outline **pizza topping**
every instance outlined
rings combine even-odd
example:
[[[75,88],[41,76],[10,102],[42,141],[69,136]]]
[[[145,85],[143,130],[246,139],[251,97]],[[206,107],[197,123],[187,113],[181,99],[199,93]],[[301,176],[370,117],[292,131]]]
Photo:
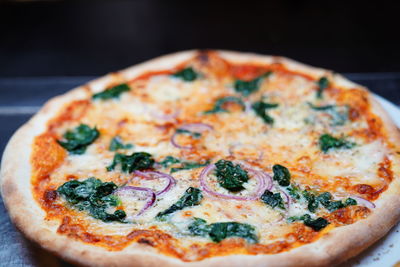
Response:
[[[323,94],[324,90],[330,86],[330,84],[329,80],[325,77],[322,77],[318,80],[317,85],[318,85],[317,96],[318,99],[322,99],[323,98]]]
[[[140,209],[136,216],[140,216],[141,215],[154,204],[156,199],[156,195],[151,189],[143,187],[125,186],[123,186],[114,191],[114,195],[120,195],[125,193],[129,193],[131,195],[129,196],[134,196],[140,200],[143,199],[146,201],[144,206]],[[144,192],[144,198],[142,195]]]
[[[131,173],[137,170],[144,170],[152,168],[155,162],[151,155],[151,154],[144,152],[135,152],[130,155],[126,155],[118,153],[116,154],[115,155],[111,165],[108,166],[107,169],[109,171],[115,170],[116,165],[120,165],[123,172]]]
[[[289,170],[285,167],[281,165],[277,164],[273,166],[273,174],[274,172],[273,178],[276,182],[277,181],[280,186],[289,186],[290,184],[290,180],[291,176]]]
[[[372,202],[360,197],[356,196],[352,196],[352,197],[348,199],[355,199],[353,200],[357,203],[352,205],[359,205],[367,207],[367,208],[372,209],[376,207],[376,205]]]
[[[64,140],[58,140],[57,142],[64,148],[72,154],[83,154],[86,150],[87,146],[91,144],[98,138],[100,134],[96,127],[92,128],[85,124],[82,124],[72,130],[68,130],[63,136]]]
[[[171,140],[172,145],[180,149],[191,149],[193,145],[182,145],[178,144],[177,139],[178,135],[188,135],[195,139],[199,139],[201,137],[201,133],[206,131],[210,131],[214,129],[211,125],[202,123],[192,123],[190,124],[185,124],[178,128],[172,136],[170,140]]]
[[[106,222],[116,221],[123,222],[126,215],[123,210],[115,210],[113,214],[106,211],[111,207],[115,207],[119,205],[120,201],[118,197],[112,194],[117,189],[117,185],[112,182],[103,182],[100,180],[92,177],[83,181],[73,180],[66,182],[57,189],[57,192],[64,197],[67,202],[73,207],[81,211],[88,211],[91,216]]]
[[[234,237],[239,237],[245,239],[250,243],[258,243],[258,238],[255,232],[255,228],[251,225],[242,223],[234,222],[225,222],[208,224],[204,219],[198,218],[194,218],[194,222],[190,224],[188,228],[191,234],[197,236],[208,236],[213,241],[217,243],[227,238]]]
[[[250,81],[236,80],[234,86],[235,91],[241,94],[246,97],[255,92],[258,91],[264,79],[268,77],[273,73],[269,71],[262,75]]]
[[[131,144],[124,144],[119,136],[115,136],[111,141],[109,148],[110,151],[116,151],[122,149],[129,149],[133,147],[133,145]]]
[[[199,74],[194,71],[192,67],[187,67],[189,68],[186,68],[173,74],[173,76],[181,79],[185,81],[189,82],[193,81],[198,78]]]
[[[168,181],[166,186],[161,190],[155,193],[158,196],[163,194],[169,191],[176,183],[175,179],[171,176],[167,174],[155,171],[135,171],[135,174],[148,180],[157,179],[165,179]]]
[[[225,112],[229,112],[229,111],[226,107],[226,105],[232,103],[236,104],[240,106],[242,110],[245,110],[246,107],[245,104],[241,98],[233,96],[228,96],[220,98],[219,97],[215,103],[213,108],[210,110],[204,112],[204,114],[211,114]]]
[[[171,168],[170,172],[172,173],[177,172],[183,170],[187,170],[199,168],[206,166],[211,162],[209,161],[208,160],[203,163],[196,162],[182,161],[179,167],[175,167]]]
[[[234,192],[240,191],[244,189],[243,184],[249,180],[248,174],[246,170],[242,169],[239,164],[235,165],[230,161],[223,160],[219,160],[219,161],[215,163],[216,168],[215,171],[218,181],[219,185],[228,190]]]
[[[324,134],[320,136],[319,140],[319,144],[320,148],[324,153],[328,153],[330,149],[348,149],[353,148],[356,144],[352,142],[348,141],[343,138],[337,138],[329,134]]]
[[[201,188],[208,194],[215,197],[220,198],[226,199],[245,200],[254,200],[259,199],[266,189],[272,189],[272,181],[271,177],[267,174],[263,172],[244,166],[245,170],[241,168],[239,169],[232,164],[226,163],[228,161],[219,161],[220,169],[220,177],[221,183],[229,188],[235,189],[239,189],[241,187],[245,189],[243,185],[246,178],[246,176],[248,180],[248,173],[251,173],[253,177],[257,179],[257,185],[253,193],[249,195],[237,194],[225,194],[217,192],[209,187],[208,177],[211,172],[217,168],[216,164],[211,164],[206,167],[202,171],[200,175],[200,180]],[[218,181],[213,181],[214,188],[216,183],[220,183]]]
[[[203,196],[200,189],[192,187],[189,187],[185,192],[183,196],[174,204],[164,211],[157,214],[156,219],[162,221],[166,221],[171,214],[179,210],[181,210],[187,207],[191,207],[194,206],[199,205],[201,201],[203,198]]]
[[[168,168],[168,167],[177,163],[179,163],[182,161],[179,159],[174,157],[169,155],[170,156],[165,157],[162,161],[158,162],[157,164],[161,165],[163,168]]]
[[[316,106],[311,103],[308,103],[311,108],[316,111],[323,112],[328,115],[330,116],[330,125],[333,126],[341,126],[345,124],[348,119],[349,115],[349,110],[348,106],[329,105],[321,106]]]
[[[118,85],[110,88],[98,93],[94,94],[92,98],[95,100],[107,100],[115,98],[119,98],[119,97],[121,94],[130,90],[130,88],[127,84],[123,83],[123,84]]]
[[[262,118],[265,123],[269,124],[273,124],[274,120],[272,117],[267,114],[267,110],[269,109],[276,108],[280,105],[276,103],[268,103],[261,101],[259,101],[252,104],[252,108],[257,115]]]
[[[344,202],[340,201],[332,201],[332,194],[328,192],[325,192],[321,194],[315,199],[317,200],[327,209],[331,212],[336,210],[342,208],[352,205],[357,205],[357,201],[355,199],[351,198],[347,198]]]
[[[273,208],[278,207],[282,209],[285,209],[284,203],[280,193],[272,193],[271,191],[267,190],[266,190],[260,199],[266,204],[272,207]]]
[[[306,215],[292,217],[288,218],[289,223],[290,222],[299,221],[303,221],[303,223],[307,226],[311,227],[313,230],[318,231],[319,231],[326,227],[329,223],[327,220],[321,217],[315,218],[317,219],[312,219],[310,215],[308,214],[304,214]]]

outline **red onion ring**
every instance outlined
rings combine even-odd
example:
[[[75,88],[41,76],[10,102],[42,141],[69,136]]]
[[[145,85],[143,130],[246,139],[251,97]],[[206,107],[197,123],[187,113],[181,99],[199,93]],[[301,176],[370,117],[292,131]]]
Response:
[[[161,190],[155,193],[157,197],[158,196],[161,195],[169,191],[176,183],[175,179],[171,176],[165,173],[160,172],[156,171],[135,171],[134,174],[143,177],[148,180],[157,179],[167,179],[168,181],[167,185]]]
[[[245,167],[248,172],[251,172],[258,181],[258,185],[257,189],[253,195],[249,196],[242,196],[228,195],[220,193],[218,193],[209,188],[207,184],[206,179],[209,173],[216,168],[215,164],[210,164],[203,169],[200,175],[200,185],[203,191],[212,196],[219,198],[227,199],[244,200],[255,200],[259,199],[266,189],[265,180],[265,176],[262,172],[252,169]]]
[[[199,132],[201,133],[206,131],[210,131],[214,129],[211,125],[203,123],[190,123],[188,124],[184,124],[179,127],[179,129],[182,129],[190,131]],[[172,145],[180,149],[192,149],[192,146],[185,146],[179,145],[176,141],[176,136],[179,134],[175,133],[174,133],[171,138],[170,141]]]
[[[246,144],[238,143],[236,144],[232,144],[234,145],[230,146],[228,151],[231,156],[235,155],[234,154],[234,149],[238,147],[253,147],[257,149],[259,148],[256,145],[252,144]],[[263,156],[264,156],[264,152],[263,151],[259,151],[258,158],[258,160],[262,160]]]
[[[273,187],[273,180],[272,176],[265,172],[262,172],[263,176],[264,174],[265,181],[266,186],[265,186],[267,190],[271,191]]]
[[[146,192],[148,196],[147,201],[143,208],[140,210],[136,216],[140,216],[142,214],[155,203],[156,198],[156,194],[149,188],[141,187],[127,186],[123,186],[125,187],[121,187],[116,190],[115,190],[113,194],[118,194],[119,192],[128,191],[141,191]]]
[[[203,123],[187,123],[189,124],[184,124],[179,127],[180,129],[184,129],[185,130],[199,132],[210,131],[214,129],[211,125]]]
[[[357,205],[365,206],[366,207],[372,209],[376,207],[376,205],[372,202],[363,198],[356,196],[350,196],[350,198],[352,198],[357,201]]]

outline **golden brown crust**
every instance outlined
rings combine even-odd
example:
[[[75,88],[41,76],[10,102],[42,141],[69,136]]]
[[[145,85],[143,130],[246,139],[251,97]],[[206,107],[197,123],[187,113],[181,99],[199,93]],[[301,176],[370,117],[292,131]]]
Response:
[[[83,99],[89,95],[88,86],[93,93],[102,90],[110,83],[132,79],[147,71],[158,70],[167,70],[187,60],[196,55],[196,51],[188,51],[166,56],[132,67],[115,74],[111,74],[91,82],[86,86],[79,87],[62,96],[57,97],[51,100],[27,123],[16,132],[9,142],[4,153],[1,168],[1,192],[6,206],[13,221],[26,236],[38,243],[43,247],[59,255],[69,261],[84,265],[105,266],[154,266],[158,265],[169,266],[189,265],[196,266],[222,266],[320,266],[336,264],[345,260],[357,254],[387,233],[390,229],[400,218],[400,183],[396,174],[389,187],[375,203],[377,207],[368,217],[353,224],[334,229],[317,241],[282,253],[270,255],[236,255],[210,258],[197,262],[184,263],[178,259],[165,256],[158,253],[152,248],[143,244],[133,243],[120,251],[108,251],[104,248],[88,244],[69,238],[65,235],[57,234],[58,225],[52,221],[45,220],[46,215],[34,199],[31,188],[31,175],[30,156],[34,138],[45,131],[46,124],[63,105],[72,101]],[[290,70],[304,73],[315,78],[328,75],[337,85],[345,87],[364,88],[347,80],[341,76],[326,70],[310,67],[285,58],[223,51],[219,51],[220,56],[229,61],[234,62],[269,64],[274,63],[281,63]],[[382,120],[390,142],[396,149],[400,143],[400,135],[396,127],[385,112],[369,93],[369,100],[373,110]]]

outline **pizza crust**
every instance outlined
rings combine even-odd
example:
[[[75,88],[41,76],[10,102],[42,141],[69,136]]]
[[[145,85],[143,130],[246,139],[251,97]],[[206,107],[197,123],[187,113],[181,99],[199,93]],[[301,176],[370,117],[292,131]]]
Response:
[[[313,243],[304,245],[283,253],[268,255],[238,255],[215,257],[196,262],[186,262],[157,253],[156,249],[137,243],[133,243],[120,251],[109,251],[104,248],[84,243],[56,233],[58,225],[51,221],[46,221],[44,212],[33,197],[31,187],[31,174],[30,159],[32,143],[35,137],[44,131],[48,120],[52,118],[65,104],[72,101],[86,98],[93,92],[97,92],[104,89],[106,85],[116,81],[132,79],[147,71],[168,69],[195,56],[199,52],[194,50],[164,56],[130,68],[117,73],[113,73],[77,88],[63,95],[52,99],[28,122],[19,129],[10,140],[5,150],[1,166],[1,193],[6,207],[12,220],[21,231],[30,239],[36,242],[46,249],[60,256],[68,261],[83,265],[98,266],[170,266],[292,266],[320,266],[337,264],[357,254],[385,235],[400,218],[400,183],[396,175],[388,188],[375,203],[377,207],[367,218],[350,225],[335,228]],[[262,63],[282,63],[291,70],[305,73],[316,78],[324,75],[329,77],[338,85],[366,89],[349,81],[341,76],[327,70],[311,67],[286,58],[224,51],[218,51],[219,55],[231,62]],[[374,112],[380,116],[391,141],[397,148],[400,143],[400,133],[387,114],[374,98],[369,94],[370,101]]]

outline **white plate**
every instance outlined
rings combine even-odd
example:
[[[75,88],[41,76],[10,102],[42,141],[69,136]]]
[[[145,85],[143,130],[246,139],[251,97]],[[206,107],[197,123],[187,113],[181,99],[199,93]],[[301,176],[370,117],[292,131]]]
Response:
[[[340,266],[345,266],[386,267],[392,266],[400,261],[400,223],[398,223],[387,235],[373,245],[358,256]],[[400,110],[397,106],[385,99],[379,96],[375,95],[377,99],[389,114],[396,125],[400,128]]]

